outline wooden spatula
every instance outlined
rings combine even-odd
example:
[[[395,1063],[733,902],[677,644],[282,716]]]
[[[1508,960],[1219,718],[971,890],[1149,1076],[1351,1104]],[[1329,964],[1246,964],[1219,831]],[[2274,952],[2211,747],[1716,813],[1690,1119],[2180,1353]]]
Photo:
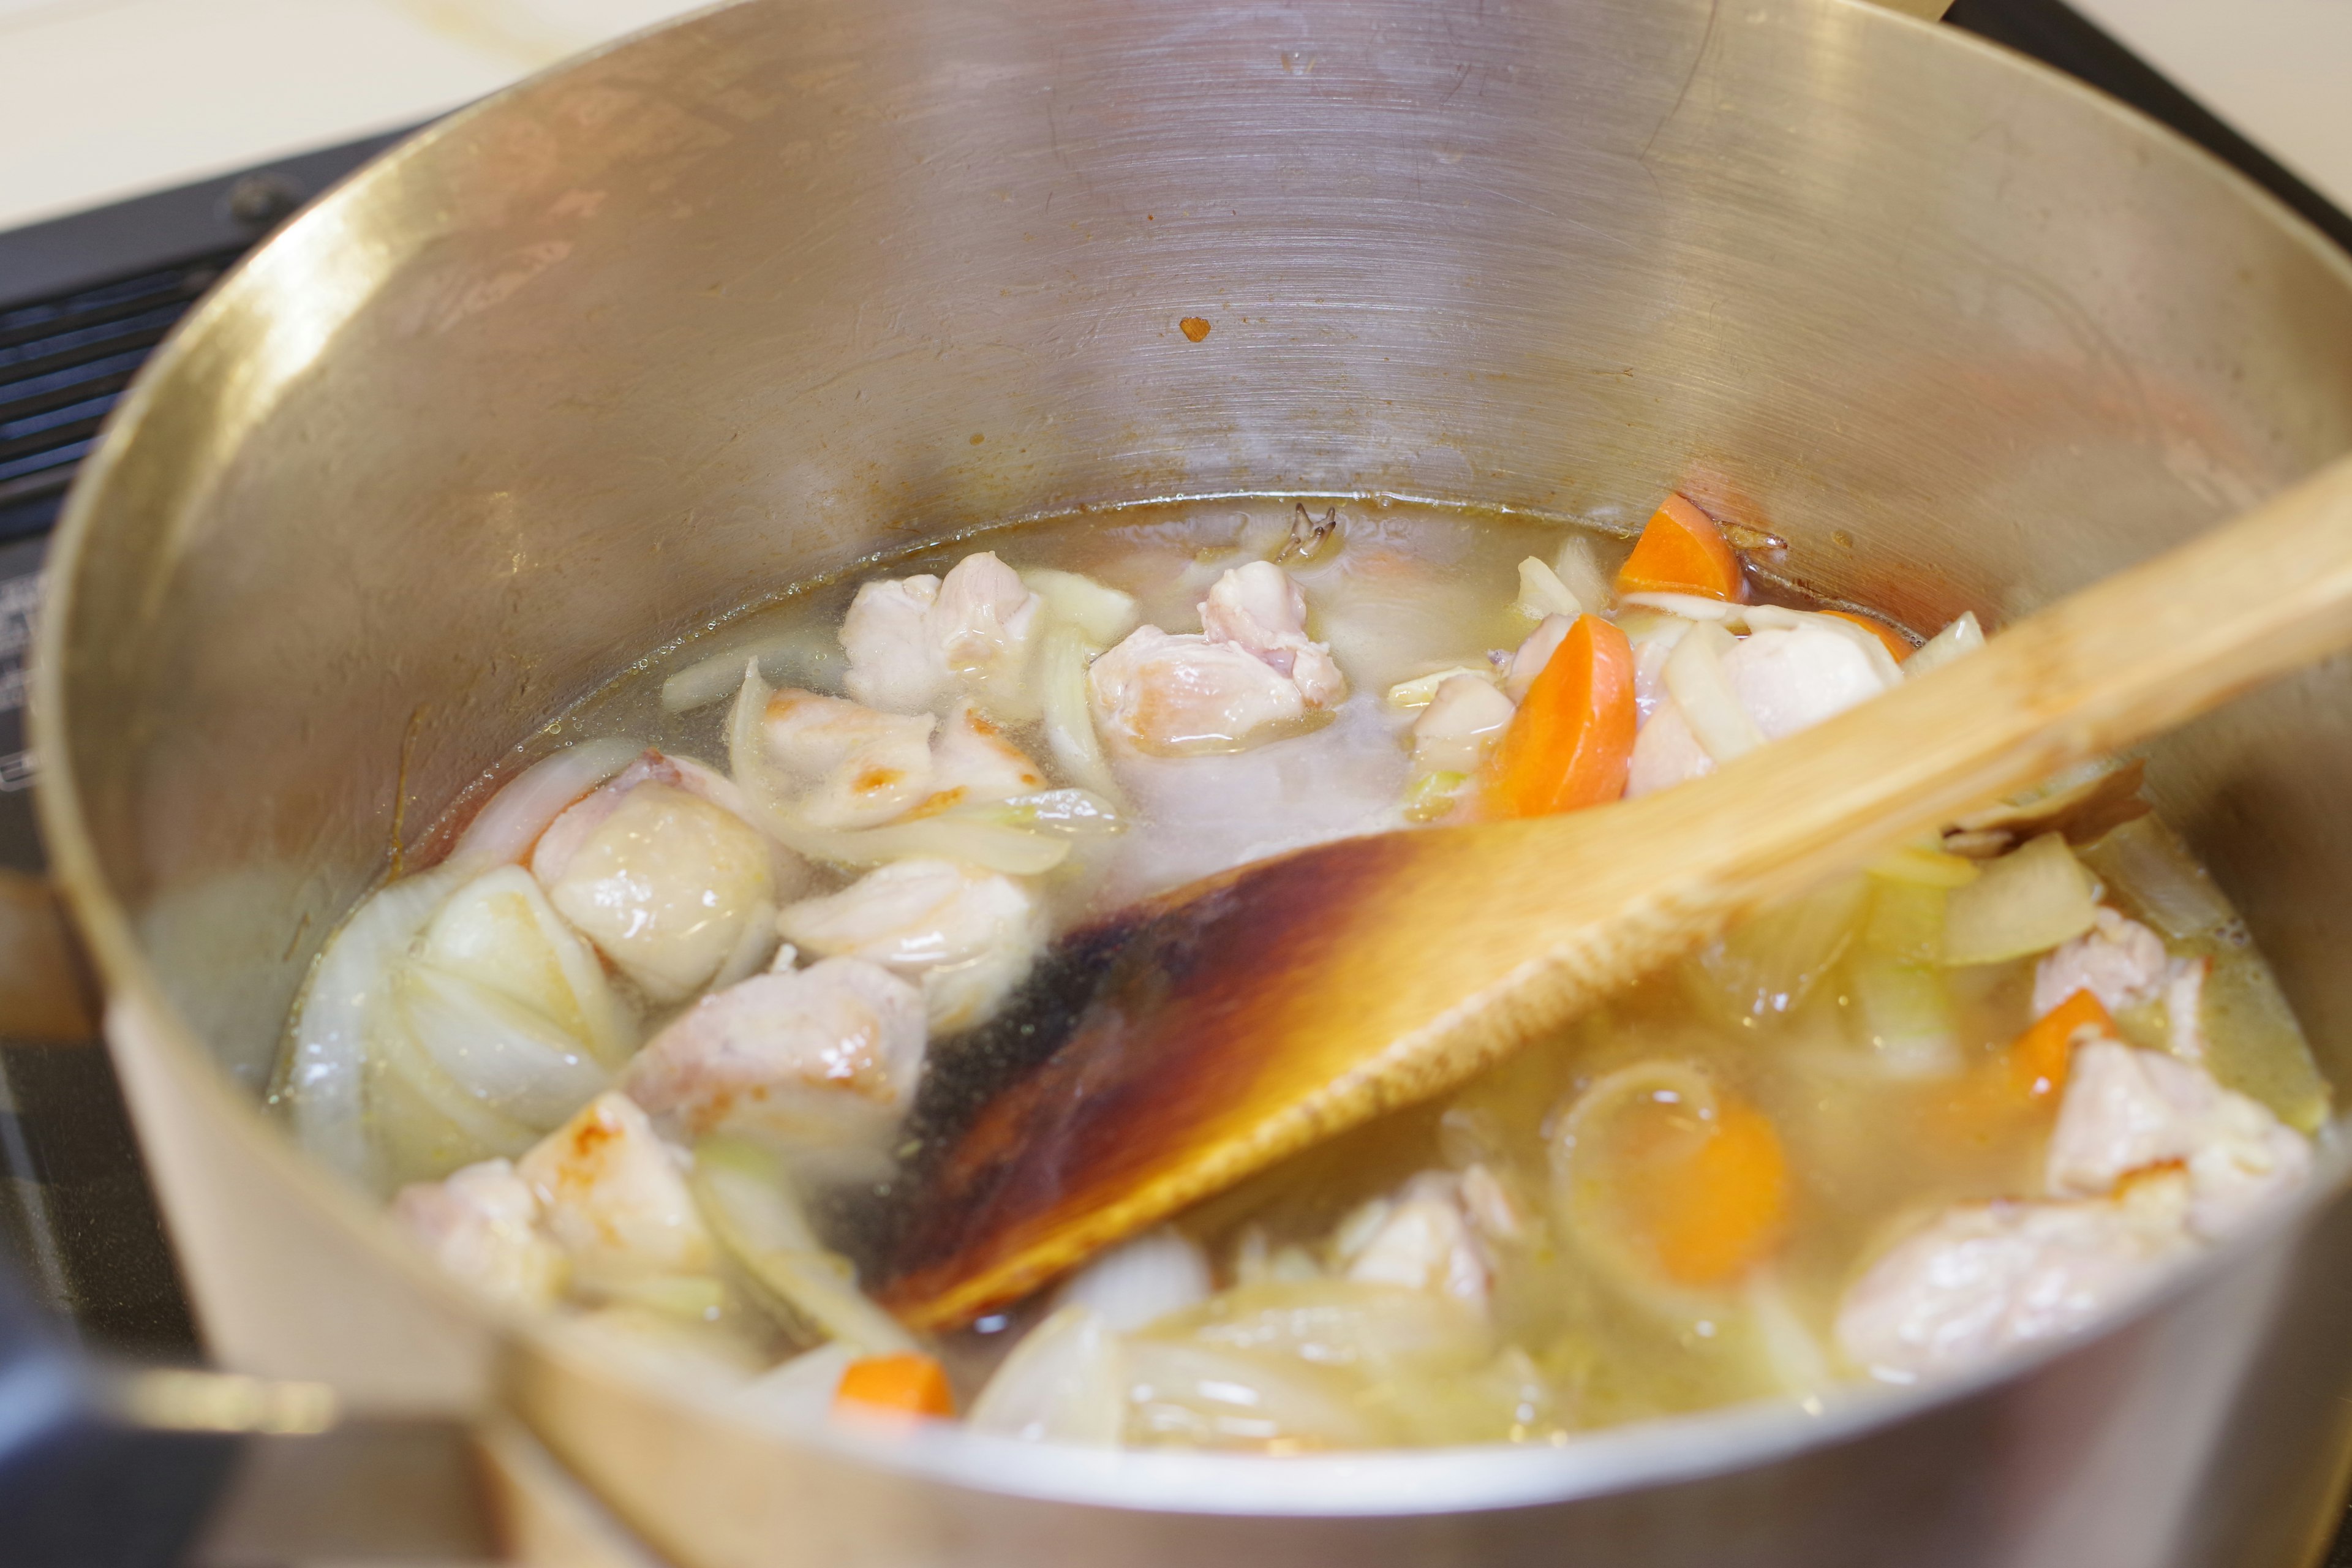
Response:
[[[2352,644],[2352,458],[2230,525],[2081,593],[2000,634],[1980,651],[1692,784],[1636,801],[1547,818],[1344,840],[1220,876],[1064,940],[992,1026],[939,1049],[873,1281],[886,1304],[916,1325],[953,1325],[1024,1295],[1095,1251],[1345,1128],[1459,1084],[1521,1044],[1720,932],[1732,921],[2062,769],[2155,735],[2262,681]]]

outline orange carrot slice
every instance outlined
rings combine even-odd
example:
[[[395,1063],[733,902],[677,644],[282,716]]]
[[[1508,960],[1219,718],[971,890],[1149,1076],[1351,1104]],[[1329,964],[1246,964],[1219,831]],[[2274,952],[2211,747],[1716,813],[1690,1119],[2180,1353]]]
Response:
[[[2003,1063],[2006,1086],[2018,1100],[2032,1102],[2055,1096],[2066,1082],[2073,1039],[2079,1030],[2089,1026],[2108,1036],[2116,1033],[2112,1017],[2095,994],[2079,989],[2026,1029],[2010,1047]]]
[[[846,1367],[835,1394],[835,1409],[862,1416],[950,1418],[956,1414],[953,1396],[941,1364],[936,1359],[911,1352],[856,1359]]]
[[[1634,659],[1628,638],[1617,627],[1591,614],[1580,616],[1530,687],[1489,763],[1481,799],[1489,816],[1519,818],[1576,809],[1617,799],[1623,793],[1638,721],[1633,682]]]
[[[1744,581],[1739,560],[1713,520],[1680,494],[1672,494],[1651,518],[1634,549],[1619,571],[1616,584],[1619,593],[1678,593],[1736,602],[1744,598]]]
[[[1832,609],[1822,613],[1857,626],[1869,632],[1885,646],[1892,658],[1899,664],[1916,649],[1903,636],[1888,624],[1857,613]]]
[[[1789,1222],[1789,1177],[1784,1150],[1769,1120],[1750,1105],[1724,1094],[1717,1099],[1714,1117],[1695,1133],[1687,1126],[1660,1127],[1654,1136],[1625,1138],[1627,1166],[1619,1186],[1634,1228],[1647,1238],[1659,1269],[1667,1279],[1687,1287],[1714,1288],[1735,1282],[1769,1257],[1786,1237]]]

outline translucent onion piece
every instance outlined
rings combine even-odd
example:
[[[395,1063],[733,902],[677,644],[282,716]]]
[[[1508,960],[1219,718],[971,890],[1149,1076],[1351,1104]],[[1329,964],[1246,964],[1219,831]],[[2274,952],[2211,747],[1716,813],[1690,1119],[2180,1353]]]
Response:
[[[1726,624],[1727,627],[1745,626],[1745,612],[1750,607],[1700,596],[1666,592],[1630,594],[1623,595],[1620,603],[1626,606],[1656,611],[1685,621]]]
[[[1075,631],[1087,647],[1097,652],[1115,645],[1139,623],[1136,598],[1082,574],[1053,569],[1032,568],[1018,573],[1024,587],[1043,600],[1045,616]]]
[[[1572,532],[1555,553],[1552,568],[1556,576],[1580,605],[1597,610],[1610,604],[1613,590],[1611,572],[1602,568],[1595,539],[1584,534]]]
[[[1107,758],[1094,720],[1087,685],[1088,651],[1078,630],[1065,624],[1050,623],[1040,643],[1037,672],[1043,727],[1050,754],[1064,777],[1109,801],[1120,799],[1118,784]]]
[[[472,871],[523,859],[555,816],[636,759],[643,749],[635,742],[621,738],[603,738],[570,746],[530,765],[499,789],[461,834],[444,864],[452,868]]]
[[[1845,953],[1867,911],[1869,889],[1864,879],[1849,877],[1754,915],[1694,955],[1684,971],[1686,986],[1709,1011],[1733,1026],[1748,1026],[1793,1012]]]
[[[575,1039],[608,1068],[622,1066],[637,1043],[635,1024],[613,990],[598,960],[552,907],[534,879],[520,867],[509,865],[483,873],[449,897],[428,922],[415,949],[421,959],[531,1009]]]
[[[1426,707],[1433,700],[1437,690],[1447,679],[1458,675],[1470,676],[1499,687],[1502,683],[1501,673],[1490,665],[1479,666],[1454,665],[1395,684],[1388,689],[1385,699],[1390,707],[1405,711]]]
[[[282,1093],[290,1106],[298,1138],[311,1153],[354,1180],[373,1186],[380,1177],[366,1123],[367,1037],[369,1015],[381,1000],[390,982],[392,965],[407,949],[438,906],[462,881],[461,874],[444,868],[388,885],[366,899],[326,943],[296,1012]]]
[[[1063,1307],[1076,1305],[1092,1310],[1115,1332],[1138,1331],[1171,1314],[1197,1306],[1211,1295],[1212,1282],[1208,1261],[1195,1243],[1164,1225],[1097,1257],[1063,1284],[1055,1300]]]
[[[400,1179],[435,1177],[487,1157],[519,1157],[537,1143],[541,1130],[506,1115],[468,1091],[421,1049],[402,1010],[389,995],[370,1010],[369,1050],[376,1078],[369,1099],[378,1140],[407,1155],[394,1173]],[[438,1129],[393,1126],[401,1119],[377,1102],[389,1100],[403,1090],[415,1100],[415,1110],[445,1125]]]
[[[1957,1016],[1939,969],[1906,962],[1865,947],[1848,963],[1847,981],[1861,1038],[1883,1070],[1896,1078],[1937,1077],[1956,1071],[1960,1064]]]
[[[1985,635],[1973,612],[1965,612],[1904,661],[1906,676],[1915,679],[1984,646]]]
[[[1871,875],[1881,879],[1947,889],[1976,880],[1981,868],[1973,860],[1933,847],[1914,845],[1903,847],[1882,857],[1870,867]]]
[[[1377,1447],[1386,1435],[1363,1408],[1352,1378],[1296,1360],[1140,1337],[1126,1342],[1130,1405],[1129,1439],[1220,1449],[1292,1449]]]
[[[1891,689],[1905,681],[1905,666],[1899,665],[1878,637],[1864,627],[1842,617],[1770,605],[1742,606],[1748,629],[1756,630],[1816,627],[1845,639],[1864,654],[1883,689]]]
[[[2086,864],[2145,921],[2175,940],[2185,940],[2216,931],[2235,917],[2232,906],[2176,835],[2151,814],[2116,827],[2080,855]]]
[[[1528,617],[1538,620],[1551,615],[1562,615],[1571,619],[1584,613],[1585,607],[1579,596],[1549,564],[1533,556],[1521,561],[1518,567],[1519,590],[1514,607]]]
[[[833,637],[806,628],[719,652],[671,675],[665,680],[660,700],[665,710],[675,714],[692,711],[728,699],[738,691],[747,662],[755,664],[768,680],[793,678],[803,685],[833,687],[845,658]]]
[[[1410,1366],[1424,1372],[1464,1371],[1482,1363],[1495,1352],[1493,1335],[1482,1317],[1449,1294],[1386,1283],[1319,1278],[1229,1289],[1181,1315],[1162,1319],[1138,1336],[1139,1340],[1181,1340],[1202,1346],[1287,1357],[1325,1367],[1358,1369],[1377,1379]]]
[[[2038,954],[2083,933],[2093,926],[2097,907],[2095,879],[2069,850],[2062,834],[2051,833],[2033,839],[2011,854],[1986,863],[1979,879],[1951,890],[1947,899],[1943,963],[1954,966],[1990,963]]]
[[[1648,1103],[1677,1104],[1700,1121],[1713,1123],[1718,1102],[1715,1082],[1704,1069],[1690,1063],[1655,1058],[1603,1075],[1582,1091],[1558,1123],[1552,1144],[1555,1207],[1580,1252],[1628,1299],[1654,1315],[1669,1320],[1693,1320],[1721,1310],[1721,1297],[1676,1285],[1662,1276],[1655,1263],[1622,1232],[1607,1197],[1613,1184],[1610,1173],[1592,1168],[1606,1123],[1630,1107]]]
[[[1769,1369],[1778,1385],[1811,1414],[1819,1415],[1838,1381],[1819,1339],[1803,1321],[1776,1270],[1760,1270],[1746,1289],[1745,1300]]]
[[[1727,763],[1763,744],[1762,734],[1732,689],[1721,665],[1721,655],[1733,641],[1718,625],[1699,622],[1675,647],[1664,666],[1664,679],[1696,741],[1717,764]]]
[[[1129,1394],[1126,1360],[1120,1340],[1100,1313],[1083,1304],[1061,1307],[1028,1334],[998,1368],[969,1412],[970,1429],[1024,1440],[1091,1446],[1116,1446],[1121,1438],[1128,1416]]]
[[[887,1314],[862,1295],[847,1261],[824,1250],[807,1220],[782,1161],[765,1149],[739,1141],[713,1138],[697,1144],[690,1189],[719,1247],[743,1271],[762,1308],[806,1339],[845,1341],[870,1355],[919,1351],[916,1341]]]
[[[608,1071],[580,1042],[538,1012],[477,983],[428,963],[402,963],[394,981],[386,1028],[404,1028],[419,1048],[458,1087],[502,1116],[543,1132],[555,1127],[607,1085]]]

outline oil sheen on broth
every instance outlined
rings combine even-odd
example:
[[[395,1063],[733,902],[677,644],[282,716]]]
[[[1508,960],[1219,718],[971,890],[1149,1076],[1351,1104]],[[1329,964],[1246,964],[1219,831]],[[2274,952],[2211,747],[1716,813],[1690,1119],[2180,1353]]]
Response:
[[[1670,786],[1969,650],[1982,637],[1969,616],[1925,642],[1755,581],[1712,518],[1675,496],[1635,542],[1524,519],[1399,505],[1175,504],[1023,525],[811,583],[635,666],[530,742],[425,846],[431,868],[386,886],[331,942],[296,1017],[277,1095],[310,1148],[386,1194],[417,1241],[480,1291],[593,1323],[614,1346],[779,1419],[942,1418],[1029,1440],[1259,1450],[1560,1440],[1580,1430],[1750,1399],[1820,1405],[1863,1383],[1928,1380],[2081,1326],[2305,1180],[2329,1100],[2293,1018],[2222,896],[2138,798],[2137,765],[2059,778],[1754,921],[1459,1090],[1318,1149],[1118,1249],[1025,1304],[940,1340],[914,1336],[856,1290],[838,1220],[890,1179],[921,1073],[997,1005],[1051,937],[1197,877],[1325,838],[1585,805]]]

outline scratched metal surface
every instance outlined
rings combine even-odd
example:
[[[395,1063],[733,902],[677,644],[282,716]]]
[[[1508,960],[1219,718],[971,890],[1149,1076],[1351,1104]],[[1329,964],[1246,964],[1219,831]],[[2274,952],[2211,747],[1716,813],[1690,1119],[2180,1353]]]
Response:
[[[772,587],[903,541],[1075,504],[1266,489],[1443,497],[1624,523],[1669,484],[1789,536],[1791,574],[1929,624],[1964,606],[2005,616],[2179,537],[2352,446],[2352,281],[2340,260],[2216,164],[2087,94],[1965,40],[1837,0],[1151,5],[781,0],[740,5],[528,87],[429,132],[287,230],[209,301],[129,405],[68,522],[51,652],[48,821],[110,977],[151,1020],[125,1058],[155,1073],[194,1073],[194,1041],[256,1085],[304,961],[395,839],[629,651],[688,631]],[[689,1563],[1402,1563],[2259,1564],[2301,1562],[2341,1468],[2348,1342],[2328,1315],[2352,1279],[2352,1222],[2341,1212],[2188,1282],[2158,1310],[2004,1382],[1853,1404],[1825,1422],[1739,1411],[1546,1453],[1234,1464],[761,1436],[537,1335],[504,1386],[538,1427],[655,1541]],[[2352,763],[2338,668],[2252,703],[2156,760],[2159,788],[2239,894],[2337,1067],[2352,1048],[2352,982],[2330,960],[2352,932],[2329,782]],[[278,1258],[269,1303],[190,1247],[208,1323],[242,1348],[398,1375],[382,1302],[424,1287],[346,1195],[299,1178],[276,1131],[191,1078],[184,1100],[145,1106],[186,1159],[249,1160],[240,1178],[342,1247],[333,1259]],[[163,1174],[167,1204],[202,1186],[194,1165]]]

